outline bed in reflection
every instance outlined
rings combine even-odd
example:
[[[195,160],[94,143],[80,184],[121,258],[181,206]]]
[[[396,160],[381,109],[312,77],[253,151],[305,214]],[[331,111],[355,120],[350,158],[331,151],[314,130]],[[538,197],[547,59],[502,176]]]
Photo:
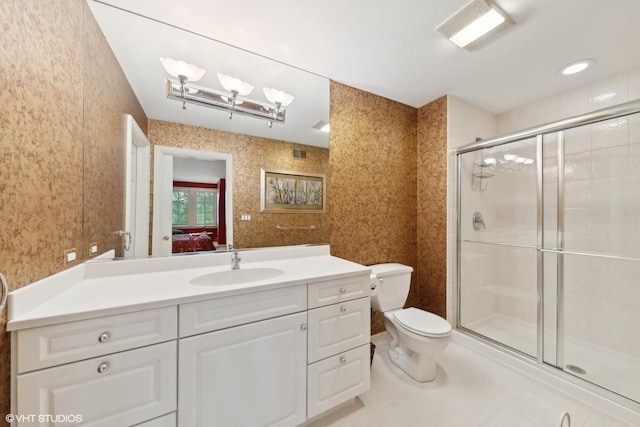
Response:
[[[196,252],[203,251],[216,251],[217,242],[214,242],[215,231],[204,230],[200,231],[190,231],[190,232],[177,229],[173,229],[172,238],[172,253]]]

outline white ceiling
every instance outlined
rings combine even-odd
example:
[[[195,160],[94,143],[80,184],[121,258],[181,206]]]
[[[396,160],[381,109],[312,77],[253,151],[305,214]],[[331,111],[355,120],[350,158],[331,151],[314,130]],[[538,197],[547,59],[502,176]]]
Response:
[[[536,100],[640,65],[640,50],[635,45],[640,38],[640,0],[494,0],[517,24],[491,36],[484,45],[473,51],[462,50],[434,30],[469,0],[412,0],[392,1],[370,0],[327,0],[312,2],[296,0],[263,1],[255,0],[214,1],[208,0],[105,0],[104,2],[260,55],[330,79],[418,108],[446,94],[454,95],[493,113],[501,113]],[[150,67],[159,68],[159,60],[150,61],[145,72],[132,80],[121,50],[133,50],[137,39],[155,40],[153,56],[171,56],[193,62],[205,68],[212,78],[218,70],[215,65],[202,65],[205,56],[196,43],[181,44],[180,50],[168,52],[170,41],[150,31],[130,37],[114,49],[137,94],[138,79],[149,81]],[[598,65],[584,73],[568,77],[556,73],[560,67],[581,58],[595,58]],[[307,82],[294,88],[292,76],[285,84],[292,84],[290,91],[297,97],[291,107],[311,96],[303,92]],[[180,107],[178,102],[165,100],[161,109],[171,108],[171,115],[175,117]],[[126,27],[121,19],[115,24],[116,32],[124,33]],[[248,73],[257,67],[234,64]],[[145,101],[140,99],[146,112],[153,119],[159,113],[147,111]],[[258,77],[245,77],[259,89]],[[160,79],[167,76],[160,67]],[[209,81],[205,86],[213,87],[214,81]],[[105,31],[112,46],[112,37]],[[103,20],[97,17],[104,30]]]

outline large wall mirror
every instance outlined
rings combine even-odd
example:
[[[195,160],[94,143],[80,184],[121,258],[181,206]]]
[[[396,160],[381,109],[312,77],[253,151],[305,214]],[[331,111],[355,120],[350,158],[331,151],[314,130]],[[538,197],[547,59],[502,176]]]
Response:
[[[221,177],[228,184],[226,213],[201,214],[202,229],[196,229],[196,224],[172,223],[172,232],[179,231],[212,236],[219,250],[231,245],[241,248],[328,242],[328,222],[326,212],[318,214],[303,210],[282,214],[260,213],[260,169],[288,170],[301,173],[324,174],[328,166],[328,133],[318,129],[329,122],[329,83],[327,79],[177,27],[172,22],[151,16],[141,10],[129,11],[129,2],[114,0],[99,1],[88,0],[85,15],[94,25],[86,25],[85,47],[85,199],[83,232],[87,246],[99,241],[103,247],[98,250],[115,249],[116,256],[140,256],[141,252],[125,251],[129,241],[137,239],[126,229],[132,220],[123,212],[133,203],[123,194],[130,189],[130,167],[138,165],[135,149],[127,148],[125,120],[107,120],[104,115],[106,99],[117,98],[118,94],[106,93],[105,88],[118,86],[118,82],[103,84],[114,77],[105,73],[99,38],[103,37],[118,63],[142,110],[126,111],[145,133],[150,145],[149,173],[150,187],[150,212],[139,209],[134,213],[139,223],[149,220],[149,248],[153,255],[166,255],[168,232],[155,233],[159,228],[157,208],[164,205],[154,198],[155,182],[163,179],[165,192],[176,182],[173,198],[189,193],[185,189],[195,182],[213,186],[212,197],[220,194],[218,183]],[[230,120],[228,112],[191,104],[184,104],[166,97],[166,79],[178,80],[167,73],[160,58],[170,58],[199,66],[206,72],[194,85],[225,92],[217,73],[233,76],[254,86],[254,91],[246,97],[269,104],[262,88],[275,88],[292,95],[295,99],[286,109],[285,124],[234,114]],[[159,146],[189,154],[175,156],[175,169],[181,178],[154,177],[159,159],[154,159],[154,149]],[[228,236],[218,237],[217,221],[225,216]],[[105,138],[111,147],[117,147],[121,136],[122,148],[105,149]],[[174,215],[173,220],[186,221],[186,216]],[[203,190],[197,195],[205,201],[207,191]],[[200,171],[198,177],[188,177],[196,170]],[[145,197],[144,190],[136,193],[136,197]],[[165,238],[165,246],[158,242],[158,238]],[[120,157],[128,160],[119,166]]]

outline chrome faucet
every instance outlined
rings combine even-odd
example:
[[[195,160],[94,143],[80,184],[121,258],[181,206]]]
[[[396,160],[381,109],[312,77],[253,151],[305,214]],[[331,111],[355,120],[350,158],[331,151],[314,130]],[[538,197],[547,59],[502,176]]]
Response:
[[[233,255],[231,261],[231,269],[233,270],[237,270],[241,267],[240,266],[241,259],[238,252],[234,250]]]

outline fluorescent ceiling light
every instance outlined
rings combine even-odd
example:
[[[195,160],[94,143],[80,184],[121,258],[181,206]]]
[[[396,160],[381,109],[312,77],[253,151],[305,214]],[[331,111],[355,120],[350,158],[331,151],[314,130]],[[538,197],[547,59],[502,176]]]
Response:
[[[329,133],[330,131],[330,124],[324,121],[320,120],[313,126],[313,128],[322,132]]]
[[[461,48],[466,48],[472,43],[491,31],[501,26],[514,23],[506,13],[488,0],[473,0],[437,28],[435,29]]]
[[[584,71],[589,68],[595,65],[596,61],[593,59],[585,59],[578,61],[574,62],[563,67],[558,71],[564,75],[570,75],[578,73]]]

